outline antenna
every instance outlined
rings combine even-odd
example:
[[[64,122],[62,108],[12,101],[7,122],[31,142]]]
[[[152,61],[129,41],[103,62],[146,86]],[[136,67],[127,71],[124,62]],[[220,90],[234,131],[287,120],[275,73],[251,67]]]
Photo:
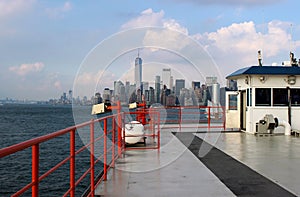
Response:
[[[138,47],[138,59],[139,57],[139,53],[140,49]]]
[[[261,50],[258,50],[258,62],[259,66],[262,66],[262,55]]]

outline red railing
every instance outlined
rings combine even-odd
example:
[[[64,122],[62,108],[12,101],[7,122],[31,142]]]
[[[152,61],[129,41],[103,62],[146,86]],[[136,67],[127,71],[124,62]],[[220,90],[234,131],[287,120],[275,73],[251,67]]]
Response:
[[[94,196],[95,187],[103,180],[107,179],[107,170],[114,165],[115,160],[122,152],[123,143],[121,138],[122,122],[122,113],[117,113],[119,114],[104,117],[77,125],[43,136],[4,148],[0,149],[0,158],[10,155],[28,148],[32,149],[32,181],[11,196],[19,196],[31,188],[32,192],[32,196],[39,196],[39,183],[44,179],[69,161],[70,169],[69,175],[70,179],[70,187],[63,196],[75,196],[75,187],[90,173],[90,188],[87,196]],[[57,164],[39,177],[39,156],[40,144],[61,136],[67,135],[69,134],[70,147],[69,156]],[[79,179],[75,180],[75,156],[89,148],[90,150],[90,167],[81,175]],[[90,133],[90,142],[87,144],[76,150],[75,147],[76,130],[86,127],[89,127]],[[95,182],[95,165],[101,160],[103,160],[103,174],[97,182]],[[103,154],[96,158],[94,154],[95,152],[95,143],[103,139]],[[103,134],[99,137],[95,138],[95,124],[97,123],[102,124]],[[107,141],[108,135],[112,135],[112,142],[109,147]],[[110,120],[112,124],[112,129],[108,129],[107,122]],[[115,148],[115,144],[117,144],[118,154],[116,154]],[[115,142],[116,134],[118,134],[117,143]],[[107,161],[110,153],[111,161]]]
[[[156,146],[149,146],[144,148],[160,149],[160,127],[162,116],[160,109],[152,108],[148,109],[144,106],[134,112],[125,113],[121,111],[120,103],[117,103],[117,106],[112,106],[112,110],[117,110],[116,114],[87,122],[71,127],[43,136],[14,145],[0,149],[0,158],[19,152],[26,149],[31,148],[32,156],[31,160],[32,162],[31,166],[32,170],[31,175],[31,182],[11,196],[18,196],[31,189],[32,191],[32,196],[39,196],[39,183],[62,166],[69,162],[70,169],[69,176],[69,188],[63,196],[75,196],[75,190],[85,177],[90,174],[90,185],[86,196],[94,196],[95,187],[103,180],[107,180],[107,173],[109,169],[114,166],[116,160],[122,153],[125,149],[125,134],[122,135],[122,130],[124,133],[124,122],[128,122],[125,117],[126,114],[135,115],[137,120],[143,123],[143,124],[150,133],[144,135],[143,137],[156,138]],[[221,118],[221,123],[224,126],[216,126],[216,128],[222,128],[225,126],[225,120],[224,109],[220,107],[211,107],[194,106],[190,107],[176,107],[166,108],[166,110],[170,110],[166,116],[177,116],[177,122],[167,119],[165,123],[177,123],[181,129],[185,123],[198,123],[201,119],[184,118],[185,116],[198,115],[206,116],[206,125],[202,127],[211,128],[215,126],[211,125],[213,119],[217,119]],[[39,175],[39,169],[40,145],[43,143],[55,138],[68,135],[70,144],[68,156],[53,167],[40,176]],[[90,166],[76,181],[75,172],[77,172],[75,164],[75,157],[85,150],[89,149]],[[76,130],[86,128],[89,130],[89,142],[85,145],[77,149],[75,145],[76,137]],[[101,177],[95,178],[95,164],[102,160],[103,162],[103,172]],[[99,156],[95,157],[95,143],[100,141],[103,142],[103,154]],[[98,137],[95,137],[95,125],[97,122],[103,130],[103,134]],[[112,141],[108,143],[107,139],[110,135]],[[214,111],[213,108],[223,109]],[[110,121],[109,128],[108,127],[108,121]],[[184,109],[192,109],[190,111]]]
[[[152,110],[160,112],[161,122],[172,125],[171,127],[178,128],[195,128],[193,127],[202,128],[221,128],[225,130],[225,111],[224,107],[218,106],[183,106],[185,107],[177,106],[167,106],[169,107],[157,108],[150,109]]]

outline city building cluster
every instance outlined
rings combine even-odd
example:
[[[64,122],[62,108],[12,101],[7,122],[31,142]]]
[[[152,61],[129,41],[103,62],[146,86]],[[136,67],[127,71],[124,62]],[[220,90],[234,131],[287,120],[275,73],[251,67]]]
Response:
[[[109,103],[117,101],[121,101],[122,105],[126,105],[135,102],[145,102],[149,106],[155,103],[159,103],[164,106],[187,106],[198,105],[207,106],[209,102],[214,105],[220,105],[220,101],[225,99],[220,99],[220,85],[217,80],[217,77],[206,77],[205,83],[201,84],[200,81],[191,81],[191,88],[186,88],[186,81],[183,79],[174,79],[171,73],[171,68],[163,68],[161,74],[154,77],[154,82],[142,81],[142,60],[139,56],[135,59],[134,82],[132,85],[129,81],[124,82],[120,81],[114,81],[113,91],[108,88],[104,88],[102,95],[98,91],[93,98],[93,104],[105,103]],[[152,83],[152,86],[148,85]],[[224,97],[225,95],[225,89],[224,92]]]
[[[225,93],[226,89],[235,90],[237,89],[236,85],[236,81],[228,81],[227,88],[220,88],[220,85],[217,80],[217,77],[212,76],[206,77],[205,81],[202,85],[200,81],[191,81],[191,84],[187,85],[185,79],[173,79],[171,68],[162,68],[161,75],[155,76],[152,82],[144,81],[142,79],[142,60],[139,56],[135,59],[134,82],[132,85],[129,81],[123,82],[119,80],[114,82],[113,89],[105,88],[102,93],[96,92],[89,100],[87,96],[74,98],[70,89],[68,93],[63,93],[59,99],[50,99],[49,104],[65,104],[86,105],[90,105],[102,103],[110,103],[120,101],[122,105],[127,105],[130,103],[139,102],[137,103],[145,102],[149,107],[153,104],[158,103],[164,106],[205,106],[209,105],[220,106],[218,105],[225,106]],[[187,88],[188,85],[191,88]]]

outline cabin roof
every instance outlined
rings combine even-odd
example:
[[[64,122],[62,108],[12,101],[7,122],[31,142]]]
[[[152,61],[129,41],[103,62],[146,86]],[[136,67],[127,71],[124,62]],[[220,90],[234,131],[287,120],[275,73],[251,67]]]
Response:
[[[234,72],[226,77],[227,79],[242,75],[300,75],[300,67],[284,66],[250,66],[252,67],[248,67],[240,69]]]

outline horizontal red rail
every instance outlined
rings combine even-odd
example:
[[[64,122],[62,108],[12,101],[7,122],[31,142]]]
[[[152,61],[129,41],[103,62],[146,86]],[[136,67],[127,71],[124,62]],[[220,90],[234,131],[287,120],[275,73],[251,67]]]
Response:
[[[118,118],[123,115],[120,113],[114,115],[108,116],[94,120],[93,120],[57,131],[53,133],[39,137],[14,145],[4,148],[0,149],[0,158],[7,156],[26,149],[32,147],[32,182],[28,184],[11,196],[19,196],[25,192],[30,189],[32,190],[32,196],[39,196],[39,183],[44,179],[69,161],[70,163],[70,187],[64,195],[65,196],[75,196],[75,189],[78,184],[90,173],[91,174],[90,185],[91,190],[90,192],[90,196],[94,196],[95,185],[94,180],[95,179],[94,174],[95,164],[99,162],[100,157],[102,157],[105,161],[102,168],[107,168],[107,162],[113,162],[111,161],[107,161],[108,154],[111,154],[111,160],[117,159],[115,152],[115,139],[113,139],[113,143],[110,144],[110,147],[106,147],[104,152],[102,156],[98,157],[95,161],[94,152],[94,145],[97,141],[102,140],[106,141],[107,135],[112,134],[115,138],[117,130],[121,131],[122,125],[122,119]],[[66,134],[70,134],[70,155],[58,163],[43,174],[39,177],[39,145],[45,142],[58,137],[66,135]],[[75,156],[88,148],[90,148],[90,167],[82,174],[78,180],[75,180]],[[90,142],[83,146],[77,150],[75,150],[75,133],[77,129],[88,127],[90,128]],[[116,120],[120,120],[117,125],[110,129],[107,128],[107,125],[103,128],[104,132],[100,137],[94,138],[94,124],[98,122],[107,122],[110,118],[113,122]],[[118,141],[122,141],[122,138],[119,138]],[[122,142],[118,142],[118,144],[123,144]],[[119,149],[123,148],[120,145]],[[106,173],[102,176],[106,176],[107,171]],[[108,146],[107,142],[105,145]]]
[[[77,185],[90,174],[90,191],[88,192],[88,196],[94,196],[95,187],[99,184],[101,180],[106,180],[108,168],[109,169],[114,166],[115,159],[122,155],[121,154],[125,147],[125,128],[124,130],[125,115],[135,115],[138,121],[140,121],[151,132],[144,135],[144,137],[157,138],[157,142],[155,147],[143,147],[146,149],[160,148],[160,127],[161,115],[159,109],[154,108],[146,109],[144,104],[143,106],[135,112],[121,113],[121,107],[119,101],[117,105],[111,108],[118,110],[116,114],[93,120],[57,131],[53,133],[25,141],[21,143],[0,149],[0,158],[10,155],[29,148],[32,148],[32,181],[11,196],[18,196],[31,189],[32,191],[32,196],[39,196],[39,183],[55,171],[69,162],[70,168],[70,185],[64,196],[75,196],[75,190]],[[69,134],[70,145],[69,150],[69,155],[41,175],[39,177],[39,146],[44,142]],[[213,110],[211,109],[221,109],[221,119],[223,124],[225,125],[225,117],[223,108],[219,107],[188,106],[184,107],[167,107],[166,110],[175,110],[177,111],[172,111],[167,115],[173,115],[179,119],[175,120],[166,120],[166,123],[178,123],[177,127],[182,128],[184,123],[197,123],[197,120],[190,119],[184,120],[184,115],[205,114],[207,117],[207,125],[201,125],[197,127],[215,128],[219,128],[219,126],[211,125],[212,120]],[[75,177],[76,167],[74,158],[88,148],[90,151],[90,165],[88,169],[80,175],[76,181]],[[76,131],[80,128],[89,128],[90,141],[81,147],[75,148]],[[103,176],[95,183],[95,165],[101,160],[103,160]],[[103,154],[96,157],[94,156],[95,148],[95,143],[99,141],[103,141]],[[103,134],[99,136],[94,136],[95,129],[94,127],[95,123],[102,123]],[[109,134],[112,138],[112,142],[108,143],[107,138]],[[108,128],[108,119],[112,123]],[[200,111],[185,111],[196,109]]]

